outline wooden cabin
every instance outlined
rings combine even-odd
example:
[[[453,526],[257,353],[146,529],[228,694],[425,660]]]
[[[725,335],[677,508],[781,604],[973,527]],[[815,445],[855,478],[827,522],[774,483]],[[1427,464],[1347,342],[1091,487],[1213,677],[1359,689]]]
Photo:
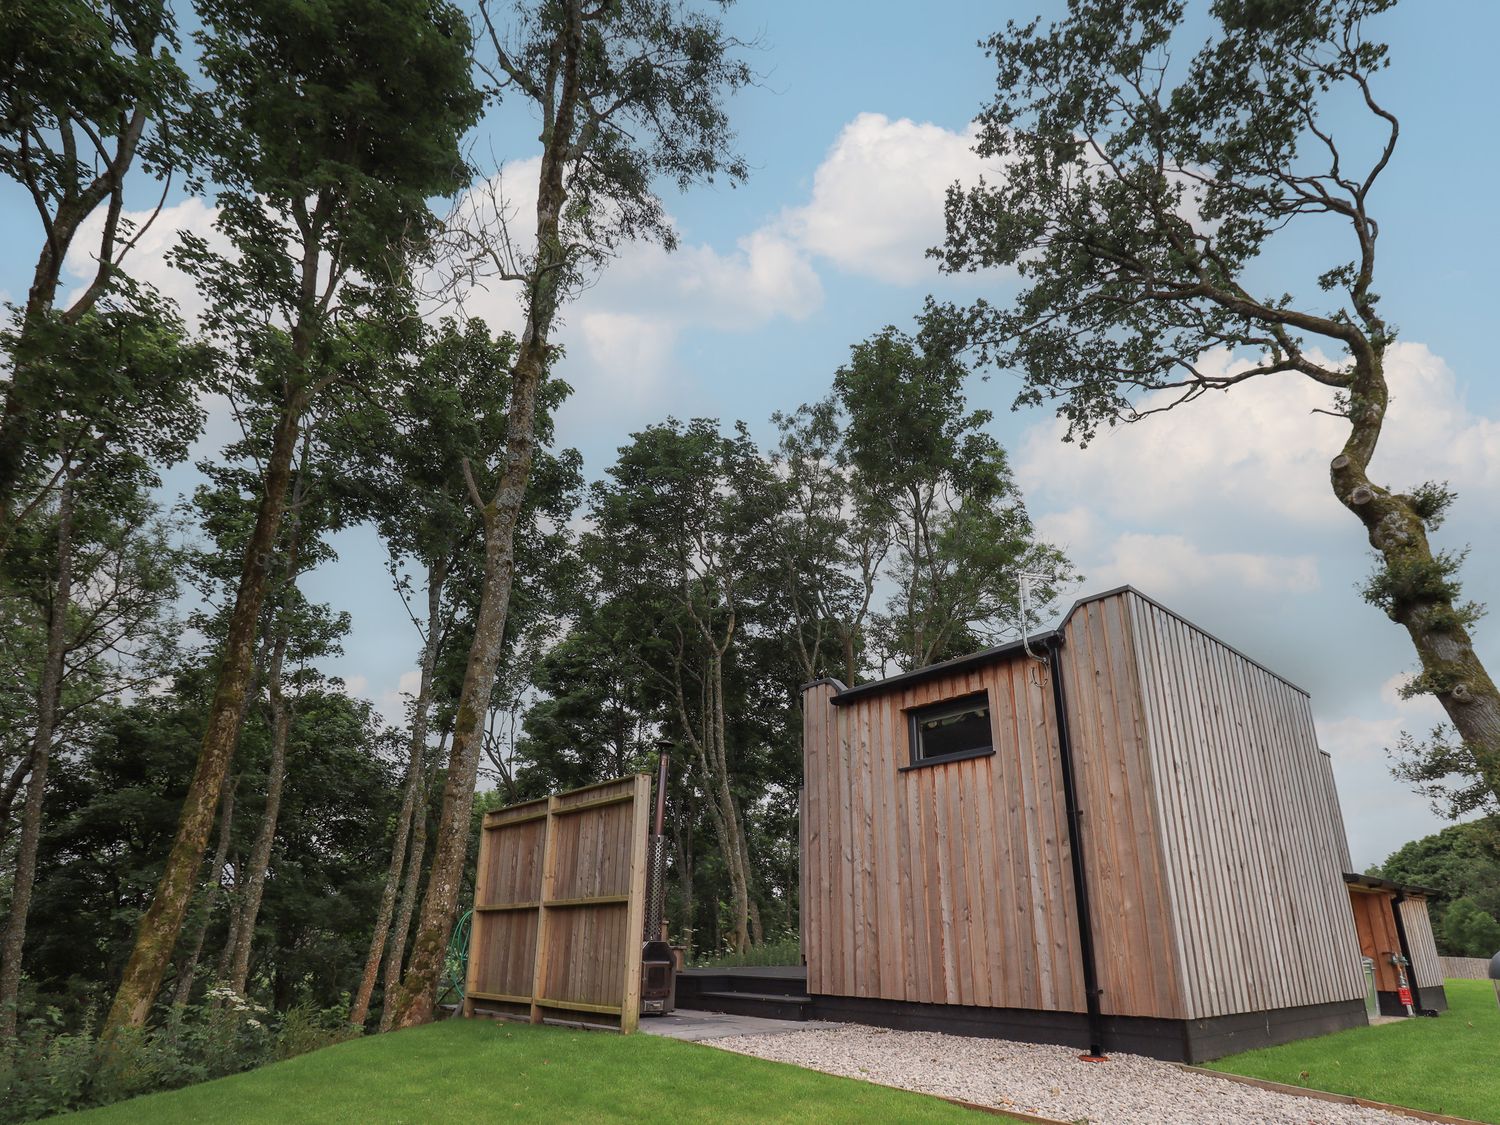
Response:
[[[804,688],[804,787],[802,795],[802,936],[812,1016],[1063,1044],[1194,1061],[1365,1023],[1362,957],[1344,879],[1346,844],[1326,760],[1317,745],[1308,696],[1302,690],[1134,589],[1122,588],[1078,601],[1055,629],[1038,637],[852,688],[826,679]]]
[[[1447,1010],[1446,992],[1427,905],[1428,890],[1370,876],[1346,873],[1345,877],[1362,954],[1373,962],[1377,1008],[1380,1015],[1408,1016],[1407,1001],[1400,995],[1401,975],[1398,959],[1405,962],[1404,970],[1413,1010],[1440,1012]]]

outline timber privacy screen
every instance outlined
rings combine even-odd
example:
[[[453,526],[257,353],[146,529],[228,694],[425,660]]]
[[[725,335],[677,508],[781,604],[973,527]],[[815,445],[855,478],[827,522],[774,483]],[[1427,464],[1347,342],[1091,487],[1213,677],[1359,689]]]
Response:
[[[638,1024],[650,782],[644,773],[486,813],[482,824],[464,1012],[541,1021],[548,1018],[607,1024],[632,1032]]]

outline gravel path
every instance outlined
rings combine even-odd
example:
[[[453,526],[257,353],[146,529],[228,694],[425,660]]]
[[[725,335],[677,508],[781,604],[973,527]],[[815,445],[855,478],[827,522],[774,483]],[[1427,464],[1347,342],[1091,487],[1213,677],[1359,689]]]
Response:
[[[712,1045],[738,1052],[868,1081],[1071,1122],[1087,1121],[1091,1125],[1414,1125],[1413,1118],[1355,1106],[1287,1095],[1187,1072],[1169,1064],[1135,1055],[1114,1054],[1106,1065],[1078,1062],[1078,1049],[926,1032],[898,1031],[847,1024],[836,1028],[773,1035],[744,1035],[712,1040]]]

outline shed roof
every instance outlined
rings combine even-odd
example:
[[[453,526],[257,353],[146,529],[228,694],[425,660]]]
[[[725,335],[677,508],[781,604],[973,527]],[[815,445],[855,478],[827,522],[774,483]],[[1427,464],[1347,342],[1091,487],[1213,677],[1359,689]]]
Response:
[[[1437,896],[1442,893],[1434,889],[1408,884],[1404,884],[1379,877],[1347,872],[1342,875],[1346,884],[1370,889],[1390,891],[1399,894],[1426,897]]]
[[[836,705],[844,705],[857,699],[902,689],[948,675],[973,669],[1023,653],[1025,646],[1020,639],[973,653],[915,669],[882,679],[848,687],[835,678],[827,677],[803,685],[803,691],[819,684],[832,684],[836,689],[831,701]],[[1075,612],[1085,605],[1125,593],[1130,593],[1175,618],[1301,693],[1308,696],[1306,690],[1212,634],[1187,618],[1136,588],[1127,584],[1078,598],[1054,627],[1028,636],[1027,641],[1037,649],[1060,635]]]

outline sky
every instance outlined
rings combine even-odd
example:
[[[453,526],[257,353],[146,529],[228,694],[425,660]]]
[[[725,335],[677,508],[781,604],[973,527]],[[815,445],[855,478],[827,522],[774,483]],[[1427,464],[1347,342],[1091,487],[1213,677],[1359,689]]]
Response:
[[[564,314],[562,375],[576,390],[558,414],[558,441],[582,451],[590,478],[602,474],[631,433],[667,416],[744,419],[762,442],[773,440],[770,414],[822,396],[851,345],[890,324],[909,328],[927,295],[1002,300],[1015,292],[1012,278],[943,278],[923,251],[941,240],[943,189],[978,175],[969,122],[993,89],[994,70],[976,43],[1010,19],[1055,16],[1061,5],[1040,0],[925,4],[743,0],[727,17],[761,79],[734,99],[731,113],[752,177],[665,198],[681,241],[676,254],[633,246]],[[1442,824],[1421,798],[1389,775],[1386,752],[1404,729],[1420,735],[1442,718],[1433,700],[1401,701],[1397,689],[1415,666],[1406,635],[1356,593],[1371,566],[1361,527],[1328,493],[1326,464],[1341,442],[1335,420],[1312,412],[1327,399],[1294,377],[1252,384],[1103,436],[1086,451],[1060,441],[1061,425],[1045,410],[1010,411],[1016,380],[1002,371],[971,382],[970,403],[994,411],[993,433],[1009,450],[1027,505],[1043,534],[1067,549],[1084,578],[1077,595],[1129,582],[1310,691],[1321,744],[1332,756],[1356,866],[1363,868]],[[1374,475],[1395,488],[1448,479],[1460,495],[1436,545],[1473,548],[1463,574],[1469,596],[1500,607],[1500,387],[1494,378],[1490,324],[1499,293],[1500,223],[1489,195],[1500,169],[1491,111],[1500,99],[1490,46],[1500,34],[1500,7],[1487,0],[1409,0],[1375,26],[1392,47],[1378,90],[1402,121],[1402,142],[1371,203],[1381,223],[1379,290],[1401,337],[1387,357],[1394,398]],[[370,529],[354,529],[335,538],[339,559],[308,578],[307,593],[353,614],[354,631],[328,669],[395,720],[414,680],[418,638],[387,581],[383,547]],[[180,230],[210,231],[211,204],[175,198],[129,266],[192,309],[196,298],[161,258]],[[39,235],[15,186],[0,185],[0,297],[24,294]],[[1334,228],[1279,248],[1259,273],[1266,287],[1307,294],[1317,273],[1347,256]],[[507,160],[504,182],[522,184],[537,147],[533,122],[505,108],[482,123],[475,151]],[[496,291],[471,303],[498,328],[517,323],[512,297]],[[194,456],[208,456],[233,434],[228,417],[216,409]],[[1480,656],[1500,663],[1500,618],[1479,625]],[[167,475],[167,499],[192,486],[187,466]]]

